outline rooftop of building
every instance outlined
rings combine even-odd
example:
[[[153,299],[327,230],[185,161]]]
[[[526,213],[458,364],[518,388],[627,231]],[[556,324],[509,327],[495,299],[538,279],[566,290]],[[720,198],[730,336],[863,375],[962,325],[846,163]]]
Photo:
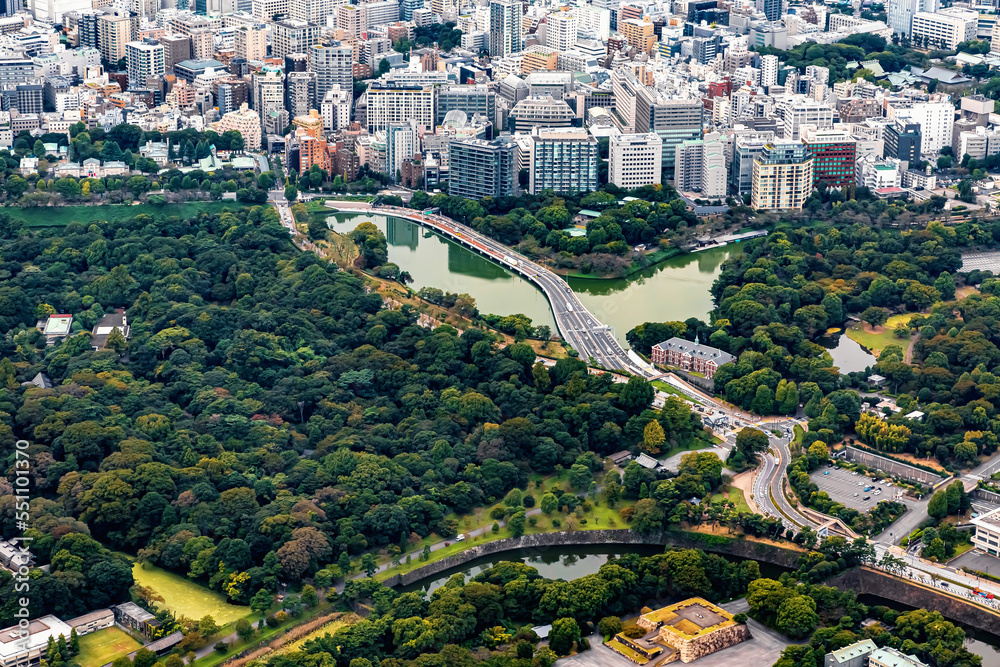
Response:
[[[831,652],[829,655],[833,657],[834,662],[838,664],[844,663],[859,657],[867,655],[878,648],[871,639],[865,639],[837,650]]]
[[[702,598],[693,598],[656,610],[643,615],[643,619],[656,625],[667,628],[674,634],[687,638],[691,638],[709,633],[734,624],[733,616],[721,608]]]

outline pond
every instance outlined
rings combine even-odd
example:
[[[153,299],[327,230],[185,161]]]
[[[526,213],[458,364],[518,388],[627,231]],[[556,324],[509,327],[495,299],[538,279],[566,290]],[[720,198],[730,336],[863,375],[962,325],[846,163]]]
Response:
[[[458,573],[465,575],[466,581],[496,564],[505,561],[519,561],[535,567],[543,578],[573,580],[596,572],[611,558],[633,553],[644,557],[663,553],[664,547],[652,545],[594,545],[582,546],[554,547],[542,550],[526,550],[514,551],[482,557],[432,576],[399,590],[405,591],[422,591],[429,594],[447,582],[450,577]],[[777,578],[785,570],[760,562],[761,576]],[[732,562],[742,560],[734,557],[723,556]]]
[[[530,317],[536,325],[547,324],[555,333],[556,329],[550,306],[544,295],[529,282],[456,243],[407,220],[378,215],[338,214],[328,217],[329,228],[344,235],[366,221],[374,223],[387,237],[389,260],[410,273],[414,280],[411,288],[434,287],[453,293],[467,293],[475,299],[481,313],[503,315],[520,313]],[[696,317],[706,321],[713,306],[709,289],[721,271],[722,262],[740,248],[734,245],[675,257],[625,278],[610,280],[571,278],[569,283],[587,308],[600,320],[614,328],[618,340],[624,344],[627,332],[642,322],[680,320]]]
[[[863,371],[877,362],[876,358],[867,350],[858,343],[842,333],[826,334],[815,341],[829,350],[835,366],[839,367],[841,373],[845,374],[853,372]]]

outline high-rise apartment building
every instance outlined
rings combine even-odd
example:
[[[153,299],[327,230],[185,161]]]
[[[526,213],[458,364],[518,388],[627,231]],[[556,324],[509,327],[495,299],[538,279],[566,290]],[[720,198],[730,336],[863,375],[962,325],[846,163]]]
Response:
[[[328,92],[337,86],[353,95],[353,53],[351,45],[335,41],[328,41],[312,45],[308,51],[310,68],[317,75],[316,88],[316,100],[324,100]]]
[[[648,18],[634,18],[619,22],[619,30],[625,38],[628,45],[633,47],[647,54],[652,54],[656,43],[655,26]]]
[[[215,31],[205,28],[190,31],[191,48],[192,58],[196,60],[212,59],[215,50],[214,45]]]
[[[142,41],[128,42],[126,46],[127,76],[130,88],[139,87],[146,87],[147,79],[151,77],[162,77],[165,72],[164,65],[164,48],[157,40],[147,39]]]
[[[376,26],[385,26],[399,21],[400,15],[400,8],[398,0],[376,0],[362,4],[364,27],[365,30]]]
[[[610,37],[611,13],[609,9],[592,5],[585,5],[573,8],[573,14],[577,17],[579,30],[585,30],[594,35],[598,41],[605,42]]]
[[[939,0],[895,0],[886,5],[888,27],[897,35],[904,37],[910,37],[914,16],[920,12],[926,12],[933,13],[937,11],[940,5]]]
[[[318,75],[314,72],[307,71],[305,72],[290,72],[286,78],[286,107],[292,117],[307,115],[310,111],[317,108],[316,84]]]
[[[297,19],[287,19],[271,23],[272,35],[272,56],[283,59],[288,53],[308,53],[310,47],[320,41],[322,27]]]
[[[166,72],[173,72],[174,66],[178,63],[192,59],[190,36],[175,34],[167,34],[158,40],[164,49],[164,67]]]
[[[236,57],[244,58],[247,62],[254,61],[263,61],[267,56],[266,31],[266,25],[262,23],[253,25],[243,26],[236,30],[235,39],[235,45]]]
[[[349,35],[355,38],[360,38],[362,31],[366,28],[365,21],[364,11],[361,5],[349,4],[341,5],[336,8],[337,22],[337,27]]]
[[[761,85],[765,87],[777,85],[778,81],[779,60],[777,55],[765,55],[761,57]]]
[[[568,51],[576,44],[580,22],[574,12],[561,11],[550,14],[546,19],[546,46],[557,51]]]
[[[434,121],[434,92],[431,86],[395,86],[376,81],[366,90],[367,108],[367,128],[370,133],[380,130],[385,130],[391,125],[400,125],[413,121],[417,127],[432,128]]]
[[[387,174],[393,182],[398,182],[404,161],[411,158],[418,151],[419,141],[415,127],[410,123],[395,125],[390,125],[386,131],[386,162]]]
[[[724,147],[720,141],[688,140],[677,146],[674,167],[674,177],[675,187],[681,192],[699,192],[705,197],[725,197],[727,176]]]
[[[265,68],[259,72],[253,74],[253,108],[262,118],[267,110],[284,109],[284,79],[279,68]]]
[[[86,9],[77,12],[77,25],[79,44],[80,47],[85,47],[98,48],[99,40],[98,19],[100,15],[98,11],[91,9]]]
[[[409,21],[413,20],[413,12],[418,9],[422,9],[424,6],[424,0],[401,0],[400,7],[400,19],[403,21]]]
[[[796,141],[800,139],[803,126],[813,126],[819,129],[832,128],[838,112],[824,103],[800,98],[789,100],[784,106],[783,136],[785,140]]]
[[[767,210],[801,209],[813,188],[813,158],[801,142],[768,144],[760,155],[754,160],[751,205],[754,209]]]
[[[449,195],[478,200],[488,197],[504,197],[514,195],[517,181],[517,146],[506,137],[489,141],[477,139],[451,140],[448,150],[449,170]]]
[[[115,63],[126,57],[126,44],[135,40],[133,34],[137,32],[134,20],[129,12],[116,10],[102,15],[98,20],[99,38],[98,40],[102,58],[111,63]]]
[[[756,9],[764,13],[767,20],[770,21],[775,22],[780,20],[783,12],[783,4],[782,0],[756,0]]]
[[[522,20],[523,12],[522,3],[515,0],[492,0],[490,10],[489,54],[493,57],[504,57],[523,51],[523,43]]]
[[[906,161],[913,166],[921,162],[921,155],[922,137],[920,124],[903,118],[898,118],[892,123],[884,128],[884,144],[883,157]]]
[[[642,134],[615,134],[609,138],[609,151],[608,174],[609,182],[627,190],[662,182],[662,139],[656,133],[646,133]]]
[[[321,102],[321,114],[323,118],[325,127],[331,131],[347,129],[350,124],[350,119],[352,92],[350,89],[343,89],[337,84],[327,90]]]
[[[733,152],[733,158],[731,166],[731,179],[730,183],[732,190],[741,197],[751,194],[752,189],[754,161],[762,154],[765,147],[771,141],[760,137],[738,137],[735,142]]]
[[[814,130],[808,127],[803,133],[802,141],[813,158],[814,188],[823,183],[832,188],[849,188],[854,184],[856,151],[857,141],[849,134],[841,130]]]
[[[598,140],[585,129],[571,129],[543,130],[535,129],[531,136],[529,164],[529,191],[532,195],[548,189],[557,193],[584,192],[592,192],[598,189]]]

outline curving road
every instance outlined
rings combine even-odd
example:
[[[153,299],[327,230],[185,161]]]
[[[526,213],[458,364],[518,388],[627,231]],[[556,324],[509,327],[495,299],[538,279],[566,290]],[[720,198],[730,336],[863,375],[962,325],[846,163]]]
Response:
[[[611,329],[591,314],[563,278],[525,256],[461,223],[440,215],[392,206],[379,206],[374,208],[367,202],[336,201],[337,210],[379,213],[407,219],[429,228],[483,255],[532,282],[544,293],[550,304],[560,333],[566,342],[579,353],[580,357],[608,370],[622,370],[644,377],[649,376],[649,372],[633,362],[612,333]]]

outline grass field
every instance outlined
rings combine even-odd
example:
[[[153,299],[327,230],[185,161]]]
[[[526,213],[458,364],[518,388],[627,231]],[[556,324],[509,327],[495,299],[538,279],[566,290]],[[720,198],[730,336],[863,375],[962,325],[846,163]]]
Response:
[[[740,489],[732,486],[729,491],[728,496],[721,493],[714,494],[710,500],[713,503],[722,501],[727,499],[735,505],[735,512],[743,512],[752,513],[750,508],[745,499],[744,492]]]
[[[856,323],[848,328],[846,332],[848,337],[870,350],[877,356],[880,351],[889,345],[898,345],[905,350],[909,342],[909,338],[902,339],[895,336],[894,330],[899,324],[908,322],[915,314],[909,313],[890,316],[886,323],[877,331],[873,331],[867,323],[862,322]]]
[[[80,653],[76,660],[82,667],[101,667],[117,658],[139,649],[142,645],[118,627],[111,627],[79,637]]]
[[[12,219],[21,219],[29,227],[62,227],[72,222],[88,223],[95,220],[106,222],[122,220],[144,214],[160,217],[167,216],[177,216],[183,218],[193,217],[201,212],[215,213],[225,209],[244,209],[244,204],[234,201],[196,202],[172,204],[157,206],[149,204],[127,205],[74,206],[21,208],[7,208],[6,211]]]
[[[195,620],[210,614],[220,626],[232,623],[251,614],[250,607],[228,604],[224,596],[181,576],[151,565],[143,565],[136,563],[133,568],[133,573],[136,583],[153,589],[166,600],[157,605],[174,612],[178,617],[182,615]]]

